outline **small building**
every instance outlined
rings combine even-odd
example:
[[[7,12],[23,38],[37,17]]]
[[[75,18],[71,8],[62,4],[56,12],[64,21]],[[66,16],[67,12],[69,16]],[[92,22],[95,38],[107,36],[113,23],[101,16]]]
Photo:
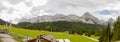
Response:
[[[70,40],[68,39],[57,39],[57,42],[70,42]]]
[[[49,35],[44,34],[46,35],[41,35],[34,39],[26,41],[29,42],[57,42],[53,35],[47,34]]]
[[[70,42],[70,40],[68,39],[56,39],[53,35],[47,34],[43,34],[45,35],[41,35],[34,39],[28,40],[25,42]]]

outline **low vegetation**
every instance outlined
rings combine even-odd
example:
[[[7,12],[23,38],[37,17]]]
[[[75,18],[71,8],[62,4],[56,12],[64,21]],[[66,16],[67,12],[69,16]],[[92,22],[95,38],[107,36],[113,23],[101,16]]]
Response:
[[[95,39],[99,39],[100,37],[99,36],[91,35],[91,37]]]

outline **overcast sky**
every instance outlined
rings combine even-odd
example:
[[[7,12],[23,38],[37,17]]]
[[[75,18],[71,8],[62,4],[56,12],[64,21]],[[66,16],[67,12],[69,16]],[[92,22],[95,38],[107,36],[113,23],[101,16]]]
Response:
[[[30,18],[41,15],[50,15],[59,14],[63,14],[67,15],[70,14],[75,14],[79,16],[81,16],[84,14],[82,13],[89,12],[93,14],[91,15],[93,15],[101,20],[105,20],[106,21],[110,18],[114,18],[114,19],[118,16],[120,15],[120,7],[119,9],[120,5],[120,0],[0,0],[0,18],[6,21],[12,20],[16,23],[18,21],[23,18]]]

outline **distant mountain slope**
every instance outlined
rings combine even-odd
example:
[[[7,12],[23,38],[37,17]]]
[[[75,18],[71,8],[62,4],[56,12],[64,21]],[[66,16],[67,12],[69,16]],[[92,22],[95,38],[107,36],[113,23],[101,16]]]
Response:
[[[94,24],[102,24],[100,20],[92,15],[88,12],[87,12],[82,16],[80,18],[85,21],[82,22],[88,23],[87,22],[91,24],[91,23]]]
[[[80,17],[76,15],[72,14],[69,15],[65,18],[69,21],[80,21]]]
[[[83,16],[81,16],[81,17],[73,14],[67,15],[68,16],[61,14],[57,14],[53,16],[47,15],[46,15],[35,17],[28,19],[21,19],[25,21],[19,21],[22,22],[29,22],[33,23],[44,22],[50,22],[61,21],[65,21],[78,22],[82,21],[82,22],[90,24],[106,24],[106,22],[104,22],[93,16],[91,13],[87,12],[86,13],[85,12]]]
[[[110,25],[112,29],[114,25],[114,19],[113,18],[109,18],[107,22],[107,23],[111,24]]]
[[[108,23],[113,24],[114,23],[114,19],[113,18],[109,18],[108,21]]]

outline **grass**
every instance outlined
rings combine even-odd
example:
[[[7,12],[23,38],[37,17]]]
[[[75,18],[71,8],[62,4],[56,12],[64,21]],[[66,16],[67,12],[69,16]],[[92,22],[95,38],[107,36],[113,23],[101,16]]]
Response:
[[[99,36],[97,36],[91,35],[91,37],[95,39],[99,39]]]
[[[23,39],[26,38],[15,33],[9,33],[9,36],[10,34],[13,38],[14,36],[14,39],[18,42],[23,42]]]
[[[71,42],[96,42],[92,40],[91,40],[80,35],[67,34],[62,32],[53,32],[45,31],[33,30],[23,29],[12,27],[7,27],[7,29],[11,32],[13,32],[20,35],[28,36],[34,38],[35,38],[40,35],[43,34],[51,34],[55,36],[55,38],[60,39],[70,39]],[[5,26],[0,26],[0,28],[5,28]],[[17,35],[16,34],[16,36],[17,36]],[[18,37],[18,39],[19,39],[19,38]]]

